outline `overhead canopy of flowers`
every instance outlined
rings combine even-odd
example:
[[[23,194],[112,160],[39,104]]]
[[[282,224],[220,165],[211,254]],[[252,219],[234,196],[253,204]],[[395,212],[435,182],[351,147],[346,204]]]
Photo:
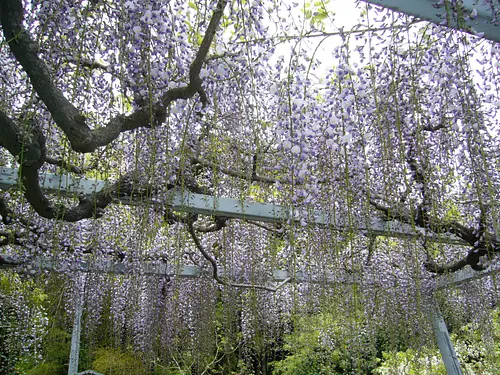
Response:
[[[500,248],[499,225],[500,166],[499,81],[500,47],[494,42],[362,3],[358,5],[356,26],[337,26],[346,15],[326,2],[303,3],[252,1],[37,1],[5,0],[0,4],[1,37],[0,55],[0,166],[19,170],[18,183],[0,193],[0,251],[26,263],[40,255],[53,257],[63,264],[108,260],[129,264],[131,273],[118,279],[99,274],[72,274],[74,285],[68,289],[68,307],[76,290],[85,290],[90,321],[98,322],[106,296],[110,296],[117,341],[128,334],[137,345],[168,347],[187,326],[193,340],[204,341],[219,300],[236,302],[231,308],[243,312],[242,330],[248,337],[280,327],[282,317],[303,309],[313,312],[334,301],[339,311],[352,316],[352,333],[362,326],[374,333],[379,323],[421,321],[423,294],[432,289],[434,277],[464,269],[483,270],[495,261]],[[173,190],[288,207],[294,220],[272,223],[174,211],[168,204]],[[75,195],[42,189],[41,179],[48,173],[107,182],[106,188],[96,193]],[[143,261],[198,266],[207,276],[191,280],[141,276],[140,265]],[[455,297],[464,312],[473,304],[496,298],[498,291],[491,281],[477,281]],[[415,234],[404,238],[370,233],[369,228],[374,219],[410,225]],[[273,284],[271,275],[277,269],[310,275],[310,283]],[[340,227],[311,225],[317,211],[344,224]]]

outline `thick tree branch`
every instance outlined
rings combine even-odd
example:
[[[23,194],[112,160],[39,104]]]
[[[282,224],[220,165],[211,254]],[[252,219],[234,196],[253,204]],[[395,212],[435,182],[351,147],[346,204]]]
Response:
[[[45,158],[45,162],[49,164],[58,166],[70,172],[72,172],[76,174],[81,174],[83,173],[82,169],[78,167],[73,165],[66,161],[61,159],[57,159],[47,156]]]
[[[384,214],[387,219],[395,219],[404,223],[412,225],[416,225],[422,228],[426,228],[437,234],[451,233],[462,239],[472,247],[465,258],[451,264],[443,266],[437,264],[432,261],[428,261],[424,265],[428,271],[438,273],[454,272],[468,265],[473,269],[479,271],[485,268],[480,262],[482,257],[489,254],[500,252],[500,243],[495,237],[484,235],[479,239],[473,228],[469,228],[455,221],[444,222],[434,217],[428,216],[425,222],[420,216],[413,217],[408,209],[402,209],[392,208],[379,203],[372,199],[370,201],[371,205]]]
[[[51,113],[55,121],[67,135],[71,142],[77,149],[84,148],[87,144],[91,142],[90,131],[85,122],[85,118],[80,114],[79,110],[70,103],[64,96],[61,90],[58,89],[51,78],[49,69],[45,63],[38,57],[39,46],[31,38],[28,32],[22,27],[23,15],[23,9],[21,0],[5,0],[1,2],[0,15],[0,19],[2,24],[4,35],[9,45],[12,52],[17,60],[22,66],[30,78],[32,85]]]
[[[81,152],[90,152],[113,141],[122,131],[151,126],[151,122],[160,123],[166,118],[166,108],[173,100],[190,98],[198,92],[206,104],[206,97],[201,87],[200,70],[211,44],[225,7],[226,1],[220,1],[215,10],[199,51],[190,68],[190,81],[187,86],[170,89],[162,96],[161,101],[153,105],[153,120],[151,116],[151,109],[146,107],[140,108],[129,116],[118,116],[112,119],[106,127],[91,130],[79,110],[66,99],[62,91],[57,88],[51,78],[49,68],[38,56],[38,46],[22,26],[23,16],[22,2],[18,0],[5,0],[0,5],[0,19],[4,34],[15,57],[27,73],[34,88],[51,113],[56,123],[65,133],[74,149]],[[25,189],[25,196],[38,214],[49,219],[59,219],[72,222],[87,218],[100,216],[104,208],[113,201],[119,191],[132,194],[131,184],[123,178],[108,189],[91,196],[81,196],[79,204],[71,208],[60,206],[55,207],[42,191],[38,174],[38,170],[45,161],[65,167],[70,166],[45,155],[45,138],[39,129],[32,129],[24,132],[4,113],[0,111],[0,130],[4,136],[0,137],[0,145],[8,149],[11,154],[17,157],[22,166],[21,179]],[[80,171],[72,168],[74,172]]]
[[[66,99],[62,91],[57,87],[53,81],[48,67],[43,60],[38,57],[38,51],[39,47],[22,25],[23,17],[23,9],[21,0],[3,0],[0,5],[0,19],[5,37],[14,56],[28,75],[35,90],[50,111],[54,120],[67,136],[73,149],[80,152],[92,152],[97,148],[108,144],[117,138],[121,132],[136,129],[140,127],[150,127],[154,124],[162,123],[166,117],[166,107],[174,100],[192,98],[197,92],[200,96],[202,103],[206,104],[208,99],[201,85],[200,70],[208,52],[221,19],[227,1],[220,0],[215,10],[199,50],[190,68],[189,81],[187,86],[169,89],[162,97],[159,102],[150,107],[142,107],[129,116],[120,115],[110,120],[107,126],[93,130],[86,124],[86,119],[81,113],[70,101]]]
[[[42,160],[45,155],[45,139],[41,131],[35,128],[26,131],[22,131],[13,120],[8,117],[1,109],[0,111],[0,146],[5,147],[13,156],[17,158],[20,164],[24,166],[36,166],[38,167],[43,164]]]
[[[217,4],[208,27],[206,31],[198,52],[195,58],[190,67],[190,84],[198,86],[199,85],[201,90],[201,85],[200,72],[208,53],[214,37],[227,4],[227,0],[219,0]]]
[[[125,179],[121,179],[110,188],[102,191],[92,196],[82,196],[78,205],[71,208],[67,208],[62,206],[55,207],[43,192],[40,183],[38,171],[40,167],[46,159],[45,154],[45,139],[41,131],[35,128],[30,132],[23,133],[21,130],[4,112],[0,111],[0,132],[6,136],[0,137],[0,145],[6,148],[13,156],[18,158],[18,160],[21,165],[20,171],[22,183],[25,189],[25,196],[37,213],[45,218],[52,219],[60,219],[72,222],[87,218],[98,216],[102,215],[102,210],[111,202],[118,191],[127,190],[128,194],[132,192],[131,183],[126,183]],[[0,210],[4,211],[7,209],[5,205],[0,204]]]
[[[429,229],[435,233],[440,234],[451,233],[457,236],[473,246],[477,238],[473,234],[474,230],[454,221],[443,222],[442,220],[432,217],[428,217],[428,221],[425,222],[421,219],[417,221],[418,218],[411,214],[411,211],[405,208],[393,208],[377,202],[373,199],[371,199],[370,204],[379,211],[382,212],[387,219],[394,219],[410,225],[416,225],[420,227]]]
[[[430,272],[440,275],[448,273],[452,273],[457,271],[463,268],[468,265],[467,261],[465,258],[457,261],[448,265],[439,265],[433,261],[429,260],[428,261],[424,263],[424,267]]]
[[[62,205],[54,206],[50,200],[45,196],[41,188],[37,169],[30,167],[23,168],[22,178],[23,184],[26,188],[25,196],[38,214],[47,219],[58,219],[70,222],[75,222],[87,218],[98,217],[102,216],[104,209],[117,198],[121,196],[128,196],[137,191],[137,187],[133,183],[128,176],[123,177],[111,186],[95,194],[91,195],[80,196],[78,205],[69,208]]]

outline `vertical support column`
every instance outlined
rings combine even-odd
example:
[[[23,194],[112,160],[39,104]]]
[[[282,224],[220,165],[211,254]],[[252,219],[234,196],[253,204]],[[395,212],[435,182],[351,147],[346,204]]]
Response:
[[[463,375],[460,366],[460,364],[452,343],[443,317],[436,300],[432,297],[430,300],[431,316],[433,329],[444,364],[448,375]]]
[[[81,325],[81,321],[83,306],[83,296],[79,295],[77,298],[75,309],[74,323],[73,327],[71,343],[71,349],[70,353],[69,364],[68,375],[76,375],[78,371],[78,367],[80,346]]]

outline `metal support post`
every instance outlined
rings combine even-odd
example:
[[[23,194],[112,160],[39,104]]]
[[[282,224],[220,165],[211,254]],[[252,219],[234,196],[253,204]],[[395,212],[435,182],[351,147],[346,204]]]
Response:
[[[450,338],[444,319],[437,303],[433,297],[431,300],[431,316],[433,329],[444,364],[448,375],[463,375],[461,370],[459,361]]]
[[[80,347],[81,325],[81,321],[83,306],[83,296],[78,296],[76,301],[74,321],[71,343],[71,349],[70,353],[69,364],[68,375],[77,375],[78,369],[79,355]]]

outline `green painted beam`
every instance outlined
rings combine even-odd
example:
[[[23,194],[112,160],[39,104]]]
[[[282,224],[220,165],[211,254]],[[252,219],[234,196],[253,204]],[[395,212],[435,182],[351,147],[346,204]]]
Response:
[[[439,277],[436,281],[436,289],[443,289],[451,287],[460,285],[471,281],[480,279],[485,277],[492,276],[500,272],[500,263],[494,263],[487,268],[483,271],[477,271],[473,270],[469,267],[460,270],[450,274]]]
[[[111,260],[106,260],[100,259],[77,262],[68,266],[52,257],[37,256],[32,259],[21,259],[5,253],[0,253],[0,269],[14,268],[26,273],[36,273],[41,271],[64,272],[68,271],[119,274],[133,274],[151,276],[176,277],[193,279],[204,275],[208,276],[212,276],[212,269],[201,269],[197,266],[193,265],[176,266],[171,264],[167,264],[160,261],[144,261],[134,262],[133,264]],[[331,275],[311,275],[301,271],[294,272],[283,270],[274,270],[265,278],[269,282],[279,283],[286,282],[293,282],[302,283],[306,282],[332,284],[338,283],[351,284],[358,281],[354,275],[348,275],[344,277]],[[232,273],[230,270],[224,270],[221,266],[219,270],[219,276],[224,277],[225,273],[229,278]]]
[[[431,297],[430,304],[430,316],[434,333],[442,358],[444,364],[448,375],[462,375],[461,367],[452,342],[443,316],[435,299]]]
[[[456,3],[462,3],[464,19],[460,25],[451,14],[446,18],[446,5],[439,8],[435,6],[440,2],[437,0],[362,0],[375,5],[385,7],[409,15],[438,24],[445,25],[452,28],[466,31],[470,33],[479,35],[485,38],[493,41],[500,42],[500,30],[499,21],[494,17],[495,11],[489,8],[489,4],[485,4],[485,2],[480,0],[457,0]],[[496,6],[500,12],[500,4],[493,0]],[[450,0],[445,0],[449,5],[453,2]],[[476,16],[473,15],[477,12]]]
[[[275,204],[253,202],[244,200],[199,194],[173,189],[167,203],[174,211],[179,211],[207,215],[217,215],[240,219],[276,223],[291,221],[299,223],[303,219],[310,224],[322,226],[327,226],[340,231],[351,231],[369,236],[380,236],[404,238],[419,238],[425,235],[428,241],[461,245],[468,245],[462,240],[451,233],[441,234],[425,233],[424,229],[396,221],[388,221],[374,215],[370,218],[348,219],[332,215],[320,210],[288,207]],[[41,175],[41,182],[44,189],[54,192],[61,192],[65,194],[91,194],[99,191],[107,185],[104,181],[77,178],[67,174],[59,175],[46,173]],[[19,184],[18,170],[2,167],[0,171],[0,189],[7,189]]]

